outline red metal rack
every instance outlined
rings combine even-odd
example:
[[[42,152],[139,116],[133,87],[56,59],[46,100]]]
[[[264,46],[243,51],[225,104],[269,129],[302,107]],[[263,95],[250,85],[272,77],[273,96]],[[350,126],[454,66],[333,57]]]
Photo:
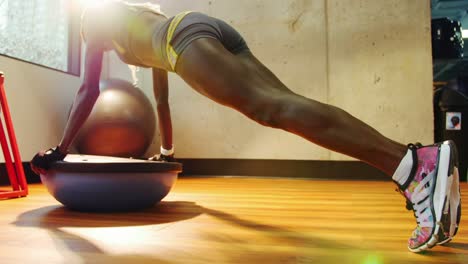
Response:
[[[1,106],[0,121],[0,143],[3,153],[7,172],[11,186],[11,190],[0,190],[0,199],[24,197],[28,195],[28,187],[19,151],[8,105],[4,85],[4,74],[0,71],[0,102]],[[1,121],[2,116],[8,133],[5,133],[4,125]]]

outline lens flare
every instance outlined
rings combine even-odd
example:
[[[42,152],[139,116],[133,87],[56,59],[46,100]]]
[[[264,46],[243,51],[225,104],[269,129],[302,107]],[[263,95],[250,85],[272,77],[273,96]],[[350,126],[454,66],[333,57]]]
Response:
[[[363,264],[381,264],[383,263],[383,259],[378,255],[374,254],[371,254],[366,257],[362,263]]]

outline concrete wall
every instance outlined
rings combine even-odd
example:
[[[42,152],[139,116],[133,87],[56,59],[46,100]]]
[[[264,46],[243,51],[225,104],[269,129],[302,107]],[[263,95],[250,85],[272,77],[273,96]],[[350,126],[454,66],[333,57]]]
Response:
[[[406,143],[417,140],[425,143],[432,142],[432,68],[430,42],[430,8],[428,0],[231,0],[160,0],[163,9],[169,16],[185,10],[197,10],[225,20],[240,31],[257,57],[275,73],[294,91],[314,99],[339,106],[372,125],[389,137]],[[181,158],[218,158],[339,160],[348,158],[331,152],[285,132],[263,127],[249,120],[240,114],[216,104],[194,92],[176,75],[170,74],[170,94],[177,156]],[[7,86],[11,87],[8,92],[22,153],[26,160],[39,148],[56,144],[60,137],[71,100],[79,86],[78,78],[8,59],[0,57],[0,68],[8,73]],[[128,68],[112,55],[108,58],[105,72],[111,77],[130,78]],[[138,74],[141,87],[153,102],[150,71],[142,70]],[[156,137],[149,152],[158,152],[160,140]]]
[[[345,0],[328,0],[327,5],[329,70],[328,75],[329,81],[328,102],[343,108],[359,118],[375,127],[388,137],[404,143],[419,141],[427,143],[433,141],[432,82],[432,60],[431,49],[430,8],[429,1],[421,0],[367,0],[363,1]],[[340,155],[332,154],[331,158],[336,159]]]

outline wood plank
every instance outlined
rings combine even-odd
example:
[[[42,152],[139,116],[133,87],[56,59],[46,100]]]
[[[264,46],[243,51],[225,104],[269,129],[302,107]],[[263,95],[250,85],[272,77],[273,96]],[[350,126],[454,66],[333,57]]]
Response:
[[[392,182],[303,180],[297,179],[226,177],[212,178],[180,178],[175,187],[162,203],[145,211],[128,213],[108,214],[83,213],[70,211],[64,208],[48,194],[44,186],[37,184],[30,185],[30,195],[25,198],[0,201],[0,263],[394,263],[468,263],[468,232],[466,228],[468,221],[463,218],[458,236],[447,246],[439,246],[424,254],[409,253],[405,245],[416,223],[411,212],[405,211],[403,198],[395,191]],[[468,202],[468,184],[462,183],[462,194],[464,205]]]

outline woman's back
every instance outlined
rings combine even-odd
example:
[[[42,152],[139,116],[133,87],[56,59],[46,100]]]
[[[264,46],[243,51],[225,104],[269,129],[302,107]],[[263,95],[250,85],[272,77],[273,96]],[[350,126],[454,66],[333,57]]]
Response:
[[[109,49],[114,49],[124,63],[146,67],[165,67],[163,58],[164,54],[154,54],[159,52],[154,46],[154,38],[158,39],[162,40],[165,36],[163,28],[167,27],[168,20],[154,5],[148,4],[130,4],[119,1],[107,1],[104,3],[88,8],[83,15],[82,26],[83,37],[86,42],[91,41],[96,41],[102,43]]]

